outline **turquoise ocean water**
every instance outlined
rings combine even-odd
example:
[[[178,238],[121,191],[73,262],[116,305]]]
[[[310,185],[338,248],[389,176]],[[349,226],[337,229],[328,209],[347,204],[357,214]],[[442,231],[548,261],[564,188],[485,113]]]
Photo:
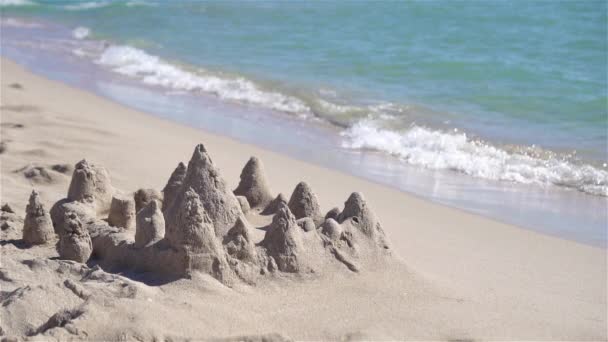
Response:
[[[566,186],[597,195],[607,195],[607,55],[606,1],[506,1],[324,2],[90,1],[4,0],[3,16],[41,18],[75,26],[74,37],[105,42],[102,48],[75,50],[112,70],[172,90],[211,93],[223,99],[268,107],[289,115],[326,122],[341,127],[344,147],[381,150],[413,164],[435,169],[449,169],[480,178]]]

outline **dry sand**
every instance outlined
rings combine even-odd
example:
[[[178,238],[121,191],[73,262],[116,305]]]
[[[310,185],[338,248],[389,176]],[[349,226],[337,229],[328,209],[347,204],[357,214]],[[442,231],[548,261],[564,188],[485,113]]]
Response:
[[[228,288],[208,275],[168,282],[150,283],[154,276],[137,274],[114,275],[93,266],[58,260],[54,244],[27,248],[19,240],[23,223],[2,232],[0,283],[0,335],[20,337],[40,333],[36,338],[114,340],[180,338],[209,339],[274,334],[300,340],[389,339],[457,340],[607,340],[606,297],[606,250],[536,233],[421,200],[398,191],[219,136],[166,121],[124,107],[91,94],[34,75],[4,58],[1,65],[1,138],[5,149],[1,155],[1,203],[9,203],[23,219],[31,190],[36,189],[47,209],[66,195],[73,167],[82,158],[107,168],[113,185],[127,194],[142,188],[162,190],[178,162],[187,162],[195,145],[203,142],[231,189],[236,189],[243,166],[254,155],[262,161],[274,197],[281,191],[288,199],[297,183],[304,181],[315,191],[322,214],[336,206],[341,207],[353,190],[363,193],[380,221],[392,248],[393,257],[354,273],[345,268],[319,274],[264,277],[253,286],[241,284]],[[266,225],[272,217],[249,217],[255,227]],[[256,232],[256,242],[263,238],[263,232]]]

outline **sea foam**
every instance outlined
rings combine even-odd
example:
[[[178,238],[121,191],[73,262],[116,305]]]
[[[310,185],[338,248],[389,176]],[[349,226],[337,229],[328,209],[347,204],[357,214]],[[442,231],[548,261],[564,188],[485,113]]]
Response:
[[[90,29],[86,27],[79,26],[72,31],[72,36],[77,39],[81,40],[87,38],[90,34]]]
[[[115,72],[132,77],[138,78],[146,84],[160,86],[175,90],[198,91],[213,94],[222,99],[231,100],[257,105],[284,112],[300,114],[310,112],[309,107],[302,101],[296,98],[276,92],[263,90],[251,81],[242,77],[226,78],[209,74],[204,70],[189,71],[163,60],[157,56],[149,54],[142,50],[129,46],[119,46],[115,45],[107,48],[96,61],[99,64],[108,67]]]
[[[108,2],[97,1],[93,1],[91,2],[87,2],[70,5],[67,5],[63,7],[64,9],[74,11],[86,10],[100,8],[110,5],[109,4]]]
[[[483,179],[517,182],[527,184],[556,185],[571,188],[594,195],[608,196],[608,171],[586,164],[580,165],[555,155],[550,155],[546,157],[532,156],[522,152],[510,152],[478,140],[469,139],[465,133],[449,133],[417,126],[413,126],[406,130],[398,132],[382,128],[370,118],[358,122],[341,134],[344,138],[343,147],[353,149],[373,149],[391,154],[410,164],[438,170],[452,170]]]
[[[41,28],[44,26],[40,23],[27,21],[21,19],[13,18],[0,18],[0,26],[12,27],[19,28]]]
[[[0,6],[18,6],[31,5],[35,4],[34,2],[27,0],[0,0]]]
[[[236,101],[294,114],[303,115],[308,118],[321,117],[344,128],[341,134],[344,139],[342,147],[352,149],[373,149],[393,155],[410,164],[438,170],[451,170],[482,179],[516,182],[526,184],[553,185],[576,189],[593,195],[608,196],[608,171],[588,164],[578,163],[554,153],[548,153],[541,156],[526,152],[524,147],[513,150],[497,147],[483,141],[471,139],[466,133],[441,131],[414,125],[405,130],[386,129],[378,121],[370,118],[359,119],[367,114],[386,122],[388,113],[402,115],[411,111],[409,107],[386,103],[363,105],[338,104],[318,98],[314,107],[299,98],[278,92],[263,89],[257,84],[243,77],[230,77],[211,74],[203,69],[190,70],[133,47],[122,45],[112,45],[103,51],[96,62],[118,73],[139,79],[146,84],[181,91],[201,92],[215,95],[221,99]]]

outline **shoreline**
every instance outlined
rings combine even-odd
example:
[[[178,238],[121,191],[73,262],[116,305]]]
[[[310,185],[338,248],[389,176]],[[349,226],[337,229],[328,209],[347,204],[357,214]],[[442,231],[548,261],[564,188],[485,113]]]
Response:
[[[235,188],[242,167],[251,155],[263,160],[272,191],[289,196],[299,180],[307,181],[316,192],[323,212],[343,203],[352,191],[363,192],[382,223],[394,251],[401,261],[392,274],[381,268],[355,277],[338,278],[347,285],[340,287],[328,279],[297,284],[296,289],[280,289],[280,296],[321,300],[326,292],[339,297],[330,301],[338,306],[308,308],[306,328],[297,321],[303,311],[288,310],[287,316],[293,320],[271,321],[278,316],[257,312],[261,331],[282,331],[294,338],[339,338],[358,325],[367,324],[362,335],[371,338],[408,338],[437,339],[463,338],[514,339],[606,339],[606,250],[561,238],[545,235],[438,204],[353,176],[295,159],[223,136],[182,125],[125,107],[94,94],[43,78],[2,57],[2,135],[7,144],[2,157],[2,202],[8,202],[21,213],[32,187],[38,188],[48,205],[65,196],[69,177],[54,174],[52,181],[39,182],[14,171],[30,164],[48,166],[57,163],[72,165],[85,157],[108,168],[114,186],[128,192],[143,188],[162,188],[178,161],[186,161],[193,146],[203,142],[230,186]],[[275,298],[267,290],[249,289],[263,300],[242,299],[243,295],[228,297],[233,305],[241,305],[241,299],[268,309],[277,303],[264,304],[264,298]],[[371,321],[363,323],[361,314],[337,304],[351,302],[357,308],[375,304],[377,313],[369,313]],[[250,324],[225,330],[218,328],[204,336],[219,336],[227,331],[234,336],[254,329]],[[224,299],[216,294],[204,297],[222,310],[222,317],[228,317],[235,312],[221,307]],[[326,325],[333,317],[345,317],[336,328]],[[362,292],[374,300],[370,303],[352,296]],[[182,285],[168,285],[168,291],[175,295]],[[389,303],[400,306],[392,317],[381,317],[395,309]],[[194,337],[198,331],[188,330],[187,334]],[[3,259],[9,255],[3,246]],[[18,82],[22,89],[11,87]]]
[[[606,198],[553,186],[532,186],[504,181],[494,181],[482,180],[449,170],[434,170],[403,163],[399,158],[379,152],[341,148],[342,140],[341,135],[307,122],[257,108],[216,99],[209,95],[167,94],[164,90],[139,84],[139,80],[116,74],[90,61],[50,50],[41,61],[41,51],[16,48],[5,42],[3,56],[17,60],[24,59],[25,67],[42,76],[79,88],[85,89],[104,98],[173,122],[231,138],[247,144],[251,144],[295,158],[393,188],[410,195],[529,230],[605,248],[608,242],[604,226],[607,219],[605,208]],[[313,149],[322,149],[324,154],[314,153]]]
[[[286,153],[278,152],[238,138],[218,133],[205,127],[193,127],[187,124],[179,122],[169,118],[149,113],[114,100],[110,96],[106,96],[84,89],[83,91],[104,101],[108,101],[115,105],[127,110],[149,117],[169,125],[173,125],[216,137],[216,138],[225,139],[234,143],[261,150],[270,154],[278,155],[288,160],[297,161],[301,163],[356,179],[366,183],[370,183],[384,189],[396,192],[414,200],[433,205],[439,208],[443,208],[455,211],[464,215],[469,215],[483,219],[529,233],[555,238],[600,249],[608,249],[607,242],[598,242],[594,243],[586,242],[582,242],[575,239],[566,238],[556,233],[545,232],[507,222],[503,222],[481,212],[475,212],[455,206],[441,203],[428,198],[418,193],[407,191],[397,187],[372,179],[345,172],[342,170],[314,163],[298,155],[293,156]],[[51,82],[55,82],[72,89],[72,85],[59,81],[49,79],[46,77],[30,70],[25,66],[18,63],[5,56],[0,56],[3,63],[7,61],[15,65],[36,76]],[[283,118],[283,121],[292,121],[298,124],[303,124],[293,118]],[[389,159],[392,157],[381,155],[379,159]],[[319,130],[332,129],[328,127],[320,126]],[[430,170],[423,169],[419,172],[425,172]],[[585,196],[594,196],[587,194],[581,194]]]
[[[94,62],[94,58],[83,57],[74,51],[92,45],[98,45],[100,40],[75,40],[69,27],[56,23],[42,22],[42,26],[50,28],[43,33],[39,28],[5,26],[3,21],[3,57],[17,60],[34,73],[90,92],[109,100],[169,121],[225,136],[300,160],[344,173],[393,188],[410,195],[525,229],[605,248],[608,246],[608,237],[605,227],[608,218],[606,208],[607,199],[561,186],[529,184],[507,181],[488,180],[451,170],[438,170],[404,162],[399,157],[362,146],[358,149],[344,145],[352,142],[351,129],[339,131],[325,123],[319,123],[247,104],[222,99],[204,92],[174,92],[160,86],[146,85],[137,77],[133,78],[113,71],[111,67],[106,67]],[[447,150],[435,155],[440,163],[445,158],[455,161],[461,159]],[[47,50],[36,43],[37,39],[58,43],[58,49]],[[422,141],[435,141],[442,145],[445,137],[430,136],[412,143],[416,146]],[[537,169],[524,163],[522,173],[537,173]],[[575,177],[590,177],[588,170],[573,171]],[[402,136],[389,139],[394,142],[407,138]],[[471,163],[466,155],[459,163]],[[448,145],[459,143],[449,140]],[[34,45],[21,44],[31,41]],[[430,132],[420,131],[423,135]]]

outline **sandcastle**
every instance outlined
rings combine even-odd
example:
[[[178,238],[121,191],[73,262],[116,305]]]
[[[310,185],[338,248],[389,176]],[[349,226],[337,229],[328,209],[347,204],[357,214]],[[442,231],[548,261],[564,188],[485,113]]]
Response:
[[[39,193],[35,190],[33,190],[30,196],[28,205],[26,207],[26,214],[23,229],[23,239],[26,243],[31,245],[44,244],[54,239],[54,232],[50,215],[45,209],[39,197]]]
[[[64,226],[62,230],[56,247],[60,258],[61,259],[76,261],[82,263],[87,262],[92,252],[92,242],[87,229],[82,223],[76,214],[69,212],[65,214],[64,222]]]
[[[90,257],[105,270],[112,272],[130,271],[157,274],[159,278],[188,278],[197,273],[210,275],[229,287],[239,281],[255,285],[259,277],[286,274],[318,274],[333,267],[358,272],[379,257],[390,254],[382,228],[361,193],[354,193],[346,200],[343,211],[335,207],[323,217],[316,196],[308,184],[300,181],[288,201],[283,194],[271,194],[260,159],[251,158],[244,167],[238,187],[231,191],[203,145],[196,146],[188,165],[180,163],[172,173],[162,193],[149,189],[137,191],[132,199],[118,195],[109,182],[109,175],[104,169],[82,161],[76,165],[67,198],[57,202],[51,211],[54,228],[60,238],[57,247],[60,257],[86,263]],[[271,224],[256,228],[265,231],[264,237],[255,239],[254,229],[247,219],[251,215],[272,216]],[[132,214],[132,202],[142,207],[136,209],[135,230],[124,218]],[[104,213],[101,208],[110,208],[110,223],[100,219]],[[109,207],[114,195],[114,204]]]
[[[186,176],[187,166],[181,161],[171,175],[167,184],[164,188],[163,191],[164,200],[162,204],[162,211],[165,212],[168,207],[172,204]]]
[[[79,202],[90,205],[95,209],[97,213],[102,213],[108,210],[114,193],[114,189],[111,185],[108,173],[105,168],[89,163],[84,159],[75,165],[74,171],[67,195],[68,200]]]
[[[154,189],[140,189],[135,192],[133,197],[135,202],[135,212],[138,212],[154,200],[162,203],[163,199],[162,194],[158,191]]]
[[[316,225],[318,225],[323,222],[320,212],[318,201],[310,186],[304,182],[297,183],[297,185],[292,194],[288,203],[288,206],[297,219],[308,217],[312,218]]]
[[[242,196],[246,198],[250,207],[253,208],[265,208],[273,199],[267,182],[265,176],[262,162],[256,157],[251,157],[243,169],[240,176],[240,181],[238,187],[234,190],[234,194]]]
[[[161,240],[165,235],[165,222],[164,217],[159,207],[157,200],[152,200],[149,204],[137,213],[136,222],[135,245],[136,247],[140,248],[148,246]]]
[[[108,217],[108,223],[113,226],[122,228],[127,229],[132,229],[135,225],[135,220],[136,206],[134,198],[128,196],[120,195],[116,195],[112,197],[110,209]]]

